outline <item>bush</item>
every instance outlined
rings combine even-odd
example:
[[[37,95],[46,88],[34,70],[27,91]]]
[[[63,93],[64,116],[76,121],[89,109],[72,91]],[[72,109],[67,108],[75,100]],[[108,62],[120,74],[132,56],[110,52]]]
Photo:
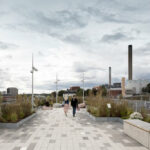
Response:
[[[19,119],[21,119],[25,117],[25,115],[23,111],[20,111],[19,113],[19,117],[18,115]]]
[[[116,102],[112,100],[107,98],[97,97],[91,97],[87,99],[86,104],[88,105],[87,110],[89,112],[95,116],[100,117],[116,117],[129,118],[130,114],[133,112],[131,108],[129,107],[127,102],[122,101]],[[108,108],[107,104],[109,103],[111,106],[111,108]]]
[[[22,101],[24,102],[18,102],[10,104],[5,104],[1,105],[1,111],[0,122],[16,122],[23,118],[28,116],[32,114],[32,108],[31,103],[27,101]]]
[[[12,113],[10,117],[11,122],[17,122],[18,118],[17,114],[16,113]]]
[[[32,112],[32,107],[31,103],[27,102],[22,102],[21,105],[21,107],[25,117],[29,116]]]

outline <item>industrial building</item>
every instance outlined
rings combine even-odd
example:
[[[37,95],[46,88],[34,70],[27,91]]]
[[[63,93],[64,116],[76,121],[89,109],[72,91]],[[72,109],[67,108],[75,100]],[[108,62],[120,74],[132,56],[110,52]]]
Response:
[[[69,91],[72,92],[77,92],[80,88],[80,86],[72,86],[74,87],[70,87]]]
[[[109,91],[110,96],[114,98],[116,98],[122,94],[122,89],[120,88],[111,88]]]
[[[149,81],[147,80],[133,80],[133,60],[132,56],[133,58],[132,49],[132,45],[129,45],[128,48],[128,79],[126,82],[124,77],[123,79],[122,77],[122,83],[113,83],[115,84],[111,85],[111,67],[109,67],[109,92],[110,96],[115,97],[120,96],[118,95],[122,95],[124,97],[129,97],[134,95],[138,95],[142,94],[142,89],[148,85]]]
[[[3,102],[11,102],[15,101],[18,94],[18,89],[14,87],[10,87],[8,88],[7,89],[7,93],[2,93],[3,98]]]
[[[133,60],[132,56],[133,58],[132,53],[132,45],[129,45],[128,48],[128,80],[125,84],[125,97],[142,94],[142,88],[146,87],[149,82],[148,80],[133,80],[133,64],[132,60]]]
[[[126,91],[125,92],[126,96],[130,96],[140,94],[142,94],[142,88],[146,87],[148,85],[149,81],[147,80],[128,80],[125,86]]]
[[[11,88],[7,88],[7,94],[11,96],[17,96],[18,94],[18,89],[14,87],[9,87]]]

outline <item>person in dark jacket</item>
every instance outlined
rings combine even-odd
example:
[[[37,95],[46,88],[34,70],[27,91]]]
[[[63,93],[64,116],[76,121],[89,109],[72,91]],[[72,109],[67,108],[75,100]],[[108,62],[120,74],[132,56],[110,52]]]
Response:
[[[78,107],[78,101],[76,97],[74,95],[71,101],[71,105],[73,109],[73,117],[75,117],[76,111],[76,110]]]

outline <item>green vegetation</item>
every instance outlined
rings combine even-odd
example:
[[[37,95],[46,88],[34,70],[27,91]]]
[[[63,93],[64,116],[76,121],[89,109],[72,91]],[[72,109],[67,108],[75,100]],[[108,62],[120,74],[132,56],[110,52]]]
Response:
[[[18,117],[16,113],[12,113],[10,118],[11,122],[16,122],[18,119]]]
[[[123,119],[129,118],[130,114],[134,111],[129,107],[127,102],[121,101],[117,102],[117,103],[112,100],[107,98],[97,97],[89,97],[86,102],[87,106],[87,111],[91,113],[93,115],[97,117],[118,117],[125,118]],[[110,104],[111,106],[111,108],[108,108],[107,104]]]
[[[143,109],[142,107],[140,113],[141,113],[143,117],[143,121],[150,123],[150,114],[149,110],[148,110],[143,107]]]
[[[63,90],[61,90],[58,92],[58,96],[63,96],[63,94],[67,91]]]
[[[146,86],[148,87],[143,88],[142,91],[148,93],[150,93],[150,83]]]
[[[22,100],[18,99],[17,99],[16,103],[5,104],[1,104],[0,107],[1,111],[0,118],[0,122],[17,122],[22,119],[32,114],[32,109],[31,102],[27,100],[20,101]]]
[[[92,96],[87,98],[86,99],[87,111],[93,115],[97,117],[119,117],[123,119],[129,119],[130,115],[133,113],[133,109],[128,105],[127,101],[119,100],[121,101],[115,101],[108,98],[104,98],[96,96],[97,97]],[[146,109],[143,107],[140,112],[143,117],[143,121],[150,123],[150,111],[147,109]],[[111,108],[109,108],[108,109],[107,104],[111,104]]]

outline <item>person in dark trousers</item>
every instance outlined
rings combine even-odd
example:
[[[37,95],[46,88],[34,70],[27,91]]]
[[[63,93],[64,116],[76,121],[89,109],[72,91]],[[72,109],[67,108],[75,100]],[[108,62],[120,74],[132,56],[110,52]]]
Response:
[[[76,111],[76,110],[78,107],[78,101],[76,97],[74,95],[71,101],[71,105],[73,109],[73,117],[75,117]]]

